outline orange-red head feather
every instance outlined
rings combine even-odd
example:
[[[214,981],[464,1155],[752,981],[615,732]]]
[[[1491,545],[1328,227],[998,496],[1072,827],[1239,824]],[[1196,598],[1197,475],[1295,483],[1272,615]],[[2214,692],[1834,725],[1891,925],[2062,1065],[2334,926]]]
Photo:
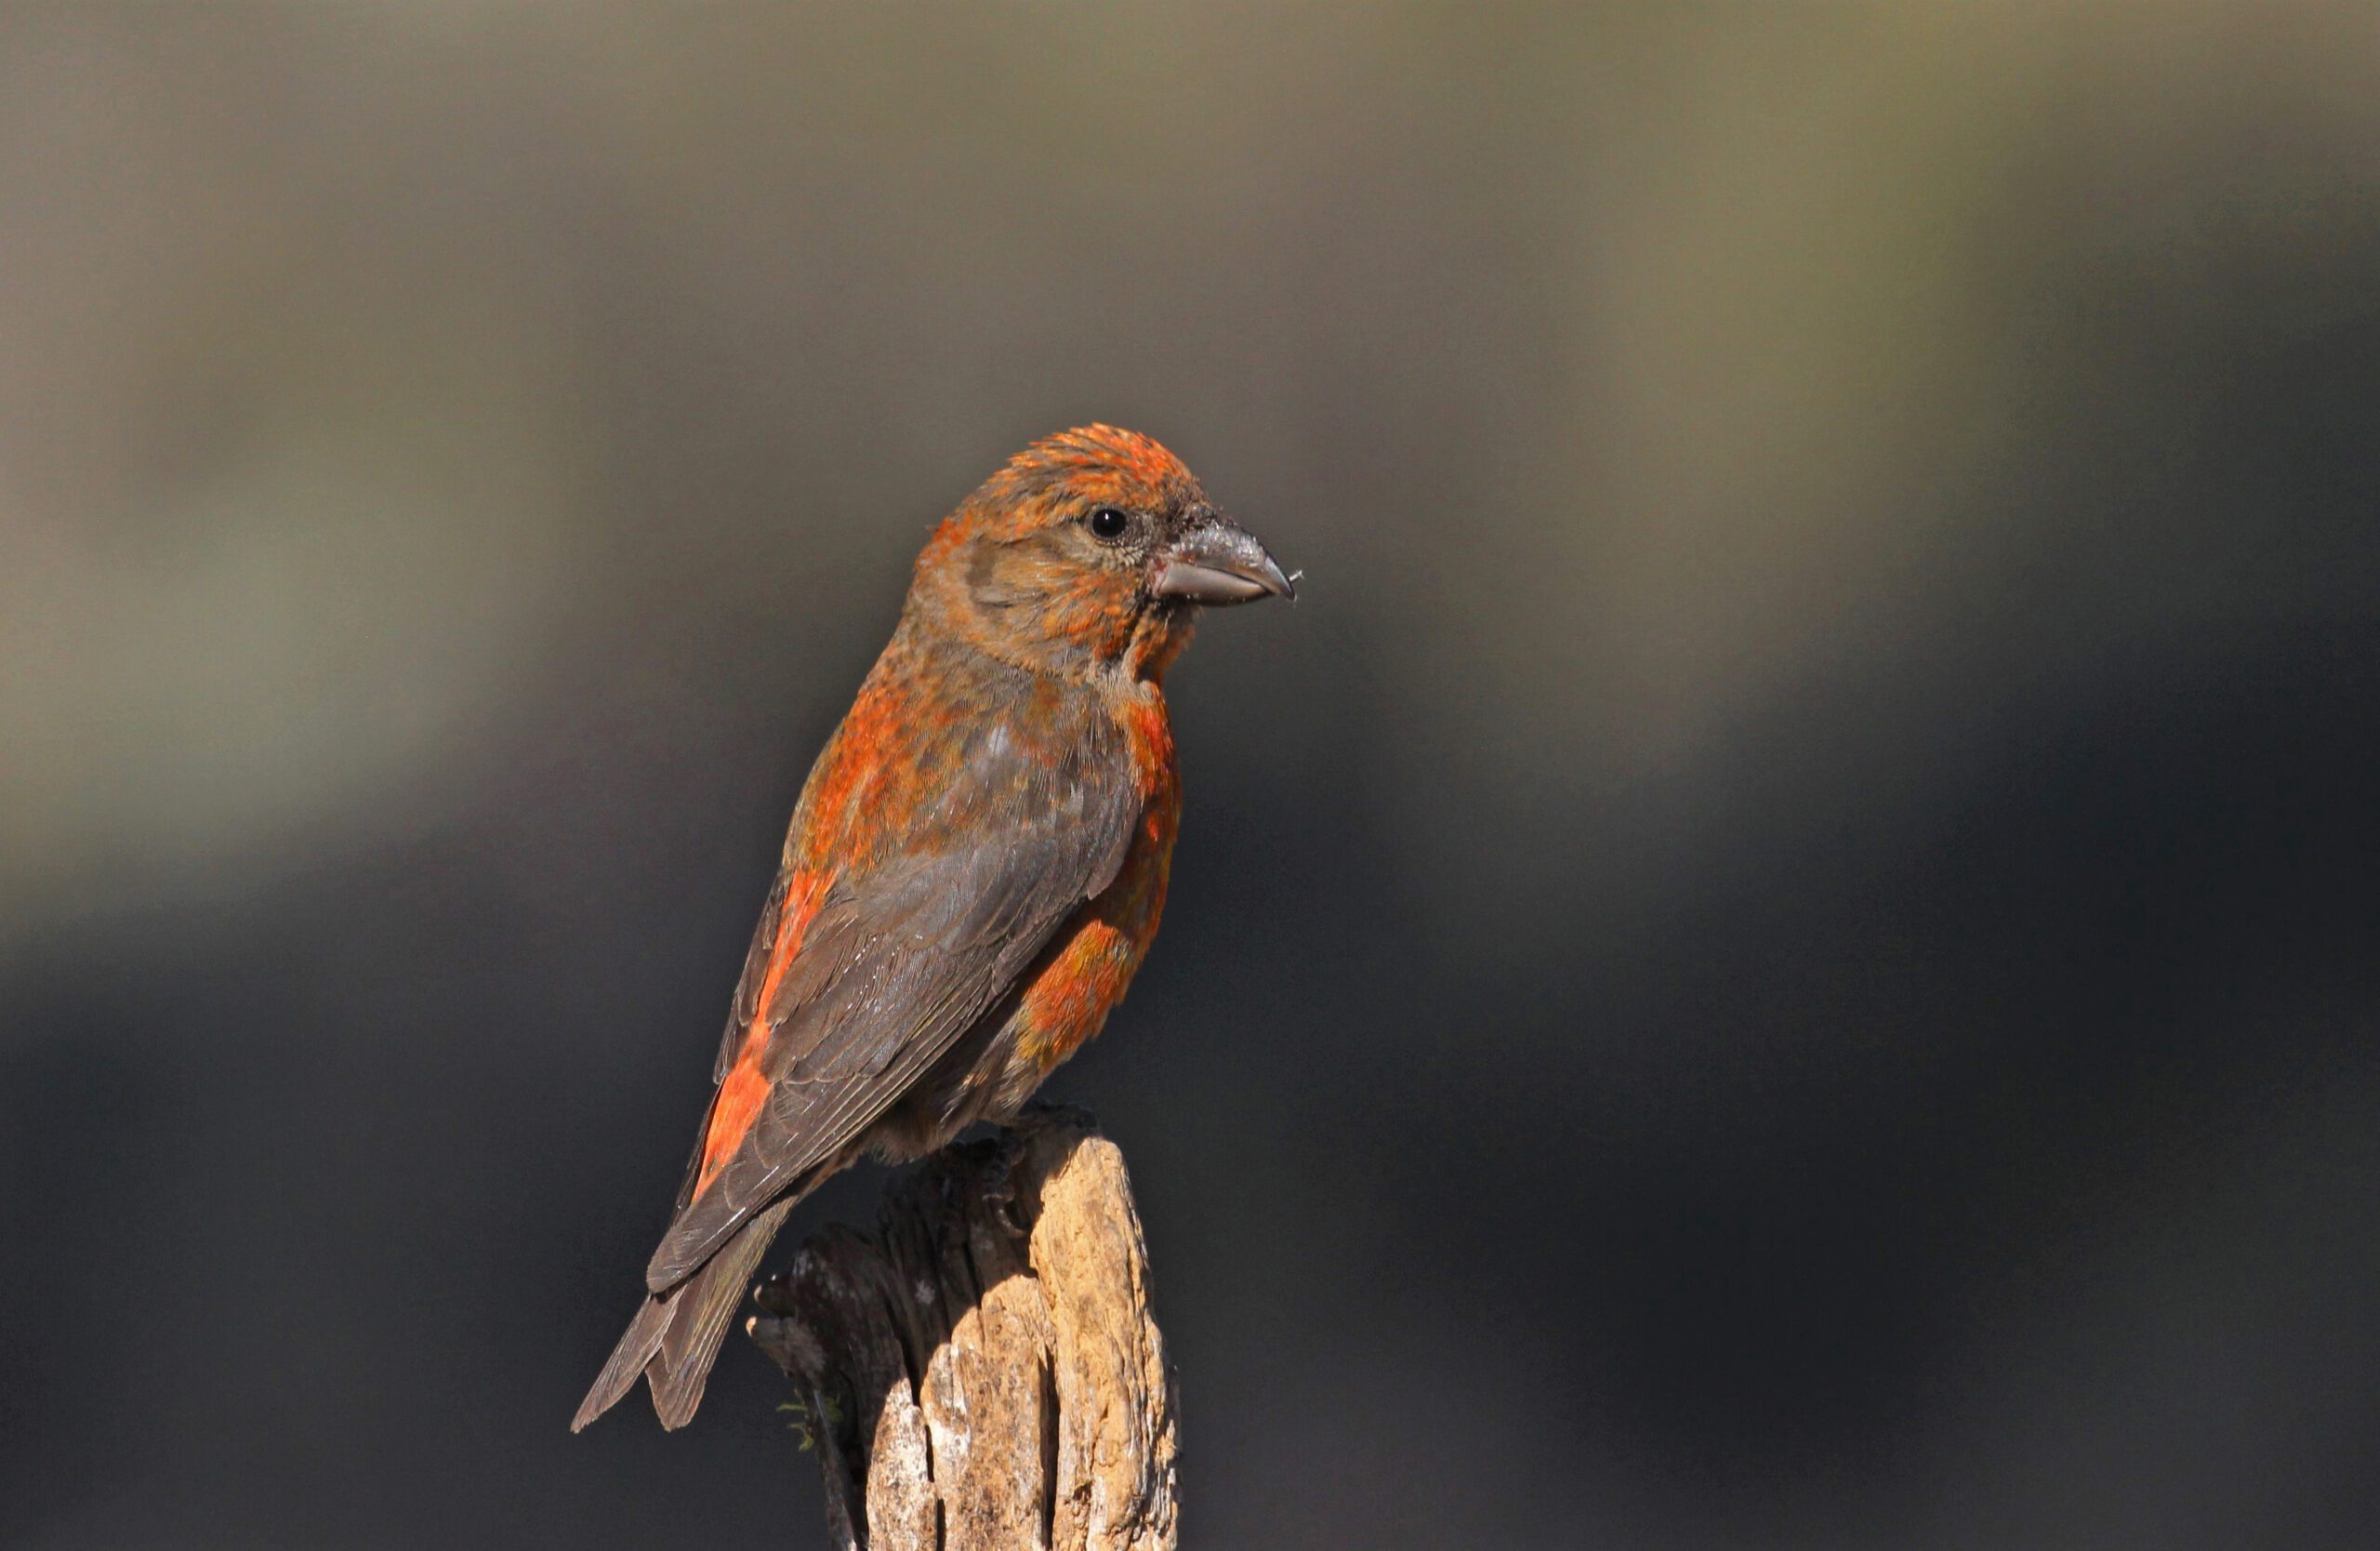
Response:
[[[944,521],[919,558],[914,603],[932,623],[1007,661],[1075,677],[1114,668],[1155,677],[1186,641],[1193,611],[1159,595],[1152,585],[1165,548],[1187,527],[1214,514],[1197,480],[1176,457],[1147,435],[1093,424],[1046,438],[1015,456]]]

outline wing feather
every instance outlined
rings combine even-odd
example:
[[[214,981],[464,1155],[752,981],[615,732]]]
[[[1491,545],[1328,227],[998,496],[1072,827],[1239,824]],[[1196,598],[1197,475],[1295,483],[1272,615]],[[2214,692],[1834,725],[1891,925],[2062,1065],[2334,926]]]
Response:
[[[700,1146],[677,1215],[648,1267],[648,1286],[660,1292],[692,1274],[745,1222],[846,1149],[1008,992],[1065,919],[1111,880],[1139,816],[1140,797],[1120,736],[1104,715],[1068,729],[1071,759],[1034,758],[1025,738],[998,722],[977,728],[966,740],[939,808],[967,820],[932,829],[946,842],[918,846],[828,887],[763,1008],[756,1006],[788,885],[777,884],[751,949],[718,1069],[726,1078],[751,1017],[768,1016],[767,1095],[756,1118],[705,1185]]]

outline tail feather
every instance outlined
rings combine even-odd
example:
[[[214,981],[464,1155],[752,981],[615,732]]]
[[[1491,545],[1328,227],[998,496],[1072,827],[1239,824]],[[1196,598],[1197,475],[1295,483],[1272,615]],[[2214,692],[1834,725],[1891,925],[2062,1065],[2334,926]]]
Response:
[[[700,1402],[710,1370],[730,1322],[763,1253],[795,1202],[787,1198],[752,1219],[694,1274],[666,1292],[649,1295],[575,1415],[571,1430],[577,1432],[622,1399],[641,1373],[648,1379],[655,1410],[665,1428],[676,1429],[690,1421]]]

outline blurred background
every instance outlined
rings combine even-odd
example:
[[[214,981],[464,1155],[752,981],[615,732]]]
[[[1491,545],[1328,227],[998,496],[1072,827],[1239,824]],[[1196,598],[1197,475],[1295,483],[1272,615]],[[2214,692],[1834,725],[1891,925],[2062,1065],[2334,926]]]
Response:
[[[8,6],[0,28],[0,1542],[27,1547],[820,1544],[816,1472],[773,1410],[785,1387],[738,1337],[691,1433],[664,1438],[640,1401],[576,1439],[563,1425],[631,1309],[703,1103],[706,1068],[800,777],[885,636],[929,524],[1026,439],[1096,418],[1156,433],[1308,581],[1300,603],[1214,618],[1172,682],[1190,804],[1166,932],[1129,1004],[1050,1092],[1095,1110],[1132,1162],[1185,1405],[1186,1544],[1212,1547],[2301,1547],[2365,1543],[2380,1515],[2380,25],[2363,7],[569,7]],[[872,1170],[805,1207],[786,1239],[872,1209]]]

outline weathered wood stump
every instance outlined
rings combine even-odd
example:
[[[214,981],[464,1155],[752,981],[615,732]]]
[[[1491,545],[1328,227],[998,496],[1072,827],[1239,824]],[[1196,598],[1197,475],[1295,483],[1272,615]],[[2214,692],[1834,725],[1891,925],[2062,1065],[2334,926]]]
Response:
[[[949,1149],[898,1177],[886,1192],[873,1238],[837,1224],[806,1241],[790,1270],[763,1285],[747,1332],[800,1387],[809,1437],[821,1457],[832,1544],[848,1551],[1170,1551],[1176,1545],[1176,1395],[1149,1306],[1145,1246],[1119,1150],[1079,1111],[1034,1109],[1004,1136]]]

